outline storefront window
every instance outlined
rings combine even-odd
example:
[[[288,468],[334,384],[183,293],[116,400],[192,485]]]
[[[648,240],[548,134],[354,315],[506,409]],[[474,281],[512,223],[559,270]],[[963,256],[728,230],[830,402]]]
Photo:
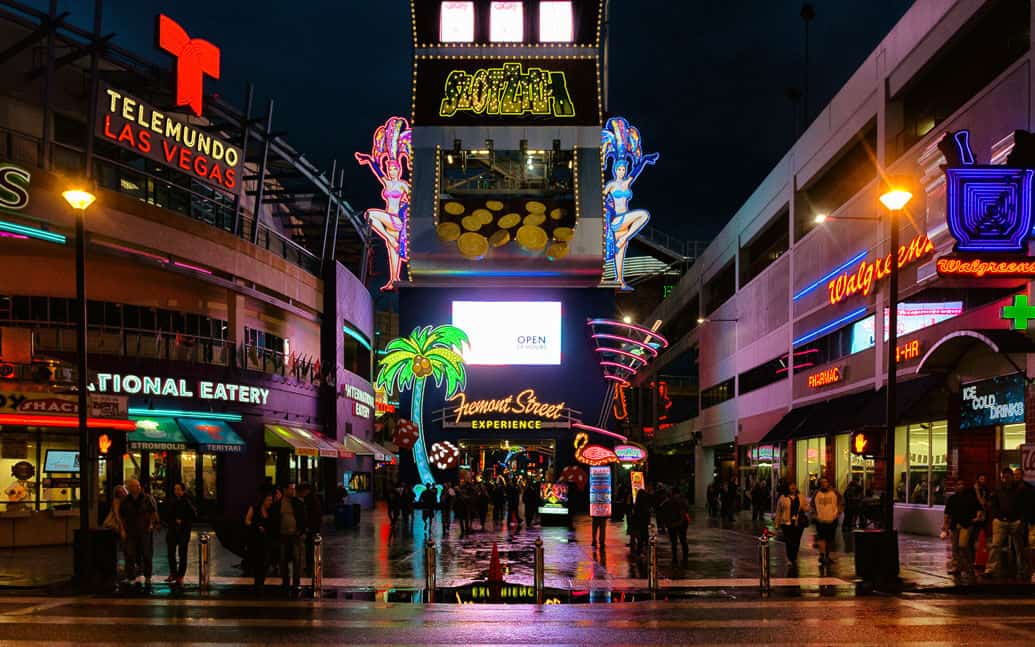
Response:
[[[1002,429],[1002,450],[1007,451],[1018,450],[1025,441],[1026,433],[1026,425],[1023,423],[1012,424],[1004,425]]]
[[[197,491],[197,453],[192,451],[185,451],[180,453],[181,473],[182,480],[189,496],[197,502],[199,498]]]
[[[849,481],[849,475],[851,460],[851,453],[849,448],[850,440],[850,434],[840,434],[835,437],[835,467],[836,477],[834,486],[840,492],[844,492]]]
[[[170,456],[168,452],[162,451],[150,452],[151,466],[149,491],[158,503],[162,503],[166,498],[170,468],[169,462]]]
[[[213,454],[201,454],[202,472],[202,499],[212,501],[217,500],[217,467],[218,457]]]
[[[123,462],[123,477],[122,482],[123,484],[131,478],[139,480],[142,478],[143,468],[143,456],[141,452],[130,452],[125,458]]]
[[[370,473],[364,472],[346,472],[344,475],[348,492],[365,492],[370,490]]]
[[[276,451],[266,451],[266,454],[264,470],[264,477],[271,482],[276,482],[277,457]]]
[[[798,440],[796,446],[796,455],[798,486],[800,491],[810,496],[818,487],[819,479],[826,474],[826,437]]]
[[[896,501],[920,505],[944,505],[946,494],[944,490],[944,482],[947,471],[947,459],[948,449],[946,420],[898,427],[896,431]],[[901,454],[899,447],[906,448]],[[904,496],[908,491],[908,499]]]

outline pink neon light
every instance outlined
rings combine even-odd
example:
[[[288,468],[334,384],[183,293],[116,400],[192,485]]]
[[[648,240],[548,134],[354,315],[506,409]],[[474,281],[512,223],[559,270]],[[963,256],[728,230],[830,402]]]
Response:
[[[628,357],[640,362],[645,366],[648,362],[644,358],[628,352],[618,349],[606,347],[599,347],[594,350],[601,353],[612,353]]]
[[[7,238],[22,240],[29,240],[29,237],[24,235],[7,232],[0,232],[0,237]]]
[[[573,422],[571,426],[578,429],[589,431],[605,435],[622,440],[624,442],[628,440],[627,437],[601,428],[592,426],[579,422]]]
[[[602,360],[598,363],[604,367],[608,366],[625,369],[633,374],[637,374],[638,369],[629,366],[624,364],[607,360]]]
[[[662,347],[667,347],[668,343],[667,339],[655,331],[633,324],[619,321],[603,319],[594,319],[589,321],[589,325],[608,325],[622,327],[640,332],[648,336],[653,339],[656,338],[661,342]]]
[[[103,241],[94,241],[96,244],[120,251],[152,259],[164,263],[168,262],[168,258],[159,255],[153,254],[136,249],[116,244]]]
[[[650,345],[640,341],[625,337],[603,333],[596,333],[591,335],[591,338],[596,339],[603,339],[614,340],[638,346],[650,352],[655,358],[657,355],[657,350],[650,346]]]
[[[186,269],[188,269],[202,273],[207,275],[211,275],[214,273],[208,269],[177,261],[173,261],[173,265]]]
[[[604,374],[604,379],[605,379],[617,382],[627,387],[629,384],[628,380],[616,375]]]

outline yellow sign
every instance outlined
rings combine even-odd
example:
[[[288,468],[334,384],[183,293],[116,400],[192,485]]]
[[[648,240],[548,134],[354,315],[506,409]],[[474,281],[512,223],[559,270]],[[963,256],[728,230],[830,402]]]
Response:
[[[502,67],[478,69],[472,73],[462,70],[452,70],[446,78],[443,97],[439,110],[439,117],[452,117],[458,112],[469,111],[479,115],[551,115],[557,117],[575,117],[575,109],[569,94],[564,72],[546,70],[536,67],[530,67],[523,72],[521,62],[507,62]]]
[[[458,393],[448,400],[451,402],[456,401],[460,402],[455,406],[455,423],[460,423],[466,417],[489,414],[516,415],[525,415],[548,420],[557,420],[562,418],[565,403],[545,403],[538,401],[534,389],[526,389],[515,395],[509,395],[504,398],[468,401],[466,394],[462,392]],[[495,421],[480,421],[484,422],[497,422]]]

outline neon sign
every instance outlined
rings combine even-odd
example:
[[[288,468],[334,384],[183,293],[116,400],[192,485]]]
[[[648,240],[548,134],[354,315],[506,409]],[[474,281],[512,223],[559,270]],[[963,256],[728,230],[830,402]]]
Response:
[[[189,37],[183,27],[162,13],[158,16],[158,44],[160,48],[176,58],[176,106],[189,106],[196,116],[202,116],[203,88],[203,77],[207,75],[215,79],[220,79],[220,49],[204,39]]]
[[[174,116],[157,110],[136,98],[103,85],[98,100],[98,119],[95,135],[154,161],[185,172],[197,179],[225,191],[239,192],[240,187],[237,167],[242,161],[241,150]]]
[[[465,417],[488,414],[515,415],[525,414],[539,418],[550,420],[560,420],[564,414],[565,402],[555,403],[545,403],[538,400],[534,389],[526,389],[516,394],[497,399],[476,400],[468,401],[466,393],[460,391],[448,399],[449,403],[455,400],[459,402],[454,409],[455,418],[454,423],[460,423]]]
[[[901,345],[896,346],[896,363],[913,360],[920,356],[920,344],[919,340],[914,340]]]
[[[188,386],[188,381],[183,379],[127,374],[98,373],[94,384],[89,385],[89,391],[121,393],[132,395],[150,395],[162,397],[194,398],[263,405],[267,405],[270,389],[230,383],[214,382],[200,379],[195,385]]]
[[[588,435],[584,432],[580,432],[575,436],[574,443],[576,460],[582,463],[592,466],[601,466],[618,462],[619,458],[614,451],[603,446],[594,444],[588,444]]]
[[[938,258],[936,265],[938,274],[942,276],[967,276],[981,278],[987,276],[1009,278],[1026,278],[1035,277],[1035,260],[1005,261],[985,261],[979,258],[969,259],[964,259],[949,257]]]
[[[647,450],[639,445],[625,444],[615,446],[614,453],[617,457],[618,461],[622,463],[636,463],[642,461],[647,457]]]
[[[829,304],[838,304],[846,298],[857,294],[868,295],[872,290],[874,284],[887,276],[891,270],[891,253],[872,262],[863,260],[855,271],[846,271],[828,284],[829,298]],[[902,268],[933,252],[934,246],[926,234],[919,234],[907,244],[900,246],[897,255],[898,268]]]
[[[808,386],[813,389],[841,382],[844,378],[844,369],[840,367],[835,367],[823,370],[808,376]]]
[[[439,109],[439,117],[451,117],[460,112],[471,112],[475,114],[518,116],[526,114],[562,117],[575,117],[575,109],[568,90],[565,72],[547,70],[537,67],[530,67],[523,72],[521,62],[506,62],[502,67],[480,68],[471,73],[464,70],[452,70],[447,76]]]
[[[1001,318],[1012,322],[1011,329],[1018,330],[1027,330],[1029,320],[1035,319],[1035,306],[1029,305],[1028,296],[1023,294],[1014,295],[1012,305],[1004,306],[1001,311]]]
[[[392,290],[401,277],[401,264],[408,261],[408,218],[411,188],[410,181],[404,177],[404,169],[412,172],[412,132],[408,120],[402,117],[391,117],[375,131],[370,154],[356,152],[355,158],[359,164],[368,166],[382,186],[381,196],[385,206],[380,209],[374,208],[366,210],[365,214],[373,231],[384,241],[389,261],[389,281],[380,289]]]
[[[31,180],[31,176],[29,171],[13,164],[0,164],[0,208],[8,210],[21,210],[28,206],[29,200],[29,188]]]

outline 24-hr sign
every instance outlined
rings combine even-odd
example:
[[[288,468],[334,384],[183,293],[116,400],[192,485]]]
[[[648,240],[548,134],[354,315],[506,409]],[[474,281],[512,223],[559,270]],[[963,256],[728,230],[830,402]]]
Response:
[[[161,112],[144,102],[111,87],[102,85],[99,95],[98,118],[95,130],[97,136],[109,142],[132,150],[139,155],[187,173],[197,179],[218,189],[236,194],[240,192],[240,180],[243,161],[240,149],[185,121],[177,115]]]

